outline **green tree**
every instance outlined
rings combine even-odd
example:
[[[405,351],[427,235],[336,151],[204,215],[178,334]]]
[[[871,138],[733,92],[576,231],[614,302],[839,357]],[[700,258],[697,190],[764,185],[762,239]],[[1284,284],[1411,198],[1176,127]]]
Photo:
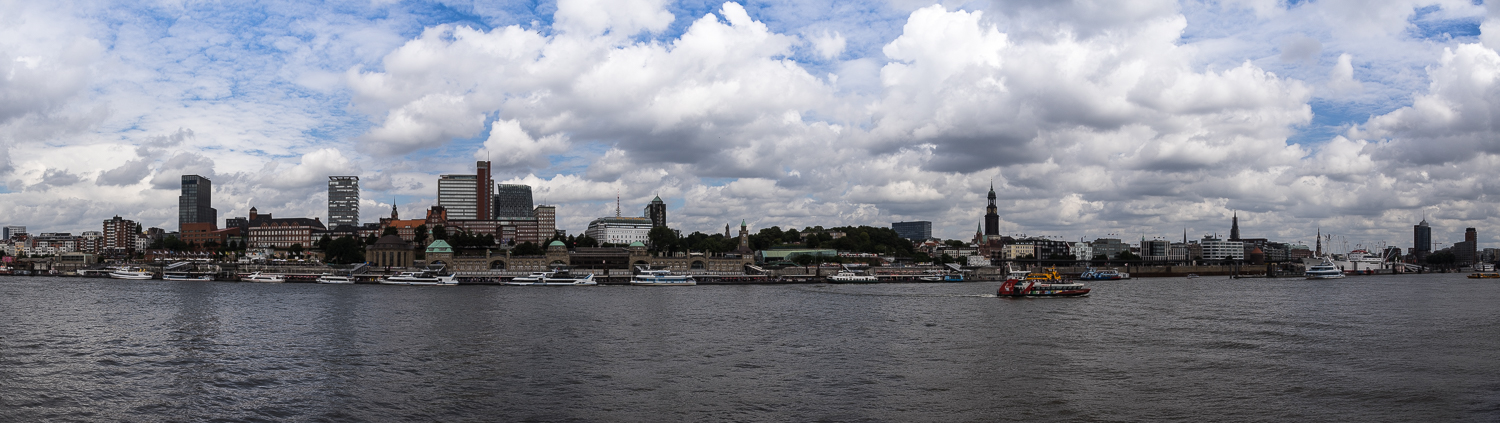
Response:
[[[333,241],[330,235],[324,234],[315,244],[316,249],[326,252]]]
[[[575,247],[580,248],[591,248],[599,246],[599,242],[593,238],[587,235],[578,236],[575,240]]]
[[[446,226],[438,225],[432,229],[431,233],[433,239],[438,240],[447,240],[449,235],[445,227]]]
[[[303,245],[299,243],[295,243],[288,248],[288,252],[294,257],[300,257],[304,249]]]
[[[518,256],[531,256],[544,255],[545,251],[534,243],[527,241],[516,246],[511,253]]]
[[[943,253],[939,258],[939,263],[942,264],[954,263],[956,260],[951,255],[947,253]]]
[[[414,228],[414,240],[417,245],[425,245],[425,242],[428,238],[429,234],[428,229],[424,223]]]
[[[1445,268],[1452,264],[1457,262],[1457,256],[1450,251],[1437,251],[1439,252],[1432,253],[1427,256],[1425,260],[1427,264],[1443,267]]]
[[[677,232],[665,226],[655,226],[648,233],[648,239],[650,244],[650,248],[654,251],[666,251],[675,252],[677,249],[678,239]]]
[[[801,242],[801,235],[797,229],[793,228],[788,230],[783,234],[782,239],[782,243],[797,243]]]
[[[385,228],[380,236],[395,235],[399,235],[397,228],[389,226]]]
[[[790,260],[800,266],[804,267],[804,269],[808,268],[817,258],[812,254],[797,254],[790,257]]]
[[[946,240],[943,245],[953,248],[961,248],[967,245],[965,242],[957,240]]]
[[[1141,257],[1129,251],[1124,251],[1119,253],[1116,258],[1120,260],[1141,260]]]
[[[342,264],[359,263],[365,261],[364,250],[357,238],[346,236],[330,242],[328,246],[325,250],[325,257],[327,262],[331,263]]]

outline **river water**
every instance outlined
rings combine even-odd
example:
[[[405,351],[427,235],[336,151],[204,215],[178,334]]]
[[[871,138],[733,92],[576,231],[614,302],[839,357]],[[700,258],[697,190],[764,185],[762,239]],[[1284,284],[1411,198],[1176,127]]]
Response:
[[[1364,277],[1330,281],[1287,279],[1150,279],[1094,283],[1092,297],[1067,299],[994,299],[997,283],[652,287],[420,287],[141,281],[36,277],[0,277],[0,421],[1290,421],[1500,421],[1500,282],[1449,274]]]

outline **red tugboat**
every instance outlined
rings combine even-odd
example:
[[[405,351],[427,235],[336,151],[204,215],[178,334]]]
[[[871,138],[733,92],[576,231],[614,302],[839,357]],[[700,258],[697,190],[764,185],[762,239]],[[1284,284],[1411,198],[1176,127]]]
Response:
[[[1046,271],[1032,272],[1021,278],[1012,277],[1003,283],[997,292],[997,296],[1004,297],[1076,297],[1087,296],[1090,291],[1081,283],[1064,280],[1054,268]]]

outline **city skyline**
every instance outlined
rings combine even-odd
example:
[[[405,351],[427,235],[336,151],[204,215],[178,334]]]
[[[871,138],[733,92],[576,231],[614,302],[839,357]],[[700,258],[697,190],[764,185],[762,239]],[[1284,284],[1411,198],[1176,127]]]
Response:
[[[1498,176],[1496,131],[1485,124],[1500,107],[1500,58],[1488,8],[1463,1],[1406,3],[1132,2],[1113,10],[1094,10],[1084,2],[1017,5],[1001,2],[825,4],[803,2],[682,4],[638,2],[438,7],[430,4],[241,5],[7,4],[0,13],[23,24],[0,29],[0,51],[12,78],[0,90],[12,102],[0,112],[0,223],[50,232],[87,232],[116,214],[149,227],[176,228],[182,174],[211,178],[219,216],[244,216],[252,206],[287,216],[326,216],[328,176],[358,176],[361,222],[373,222],[395,205],[407,216],[436,204],[439,175],[474,174],[473,161],[493,161],[493,183],[530,185],[535,203],[558,205],[558,227],[579,233],[595,218],[614,215],[615,199],[639,208],[660,194],[678,230],[712,233],[745,219],[751,228],[861,225],[884,227],[895,221],[932,221],[934,237],[966,240],[983,218],[987,188],[996,186],[999,234],[1051,235],[1062,239],[1227,234],[1235,211],[1244,236],[1310,243],[1317,227],[1358,242],[1409,246],[1412,226],[1425,218],[1439,243],[1460,241],[1466,227],[1479,227],[1479,245],[1494,245],[1500,222],[1485,182]]]

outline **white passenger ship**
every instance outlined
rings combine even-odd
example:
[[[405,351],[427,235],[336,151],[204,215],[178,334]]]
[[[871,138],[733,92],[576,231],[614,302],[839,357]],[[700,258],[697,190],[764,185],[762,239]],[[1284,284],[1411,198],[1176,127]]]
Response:
[[[563,272],[533,272],[527,276],[516,277],[511,280],[503,285],[516,286],[590,286],[599,284],[594,279],[594,274],[590,273],[582,277],[565,277],[559,276]]]
[[[445,275],[441,275],[428,271],[419,271],[415,272],[403,272],[396,275],[379,279],[379,284],[394,285],[433,286],[448,286],[457,285],[456,276],[452,274]]]
[[[1319,264],[1308,267],[1305,272],[1306,279],[1336,279],[1345,277],[1344,271],[1340,269],[1331,261],[1325,260]]]
[[[675,275],[669,270],[658,270],[640,269],[638,273],[631,280],[631,285],[644,286],[691,286],[696,285],[696,280],[690,275]]]

